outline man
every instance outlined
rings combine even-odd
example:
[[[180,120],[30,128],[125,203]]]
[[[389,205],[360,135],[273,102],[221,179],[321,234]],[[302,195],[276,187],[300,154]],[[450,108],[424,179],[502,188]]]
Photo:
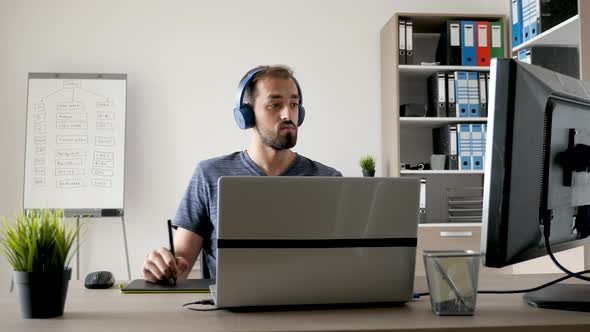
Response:
[[[216,274],[216,252],[217,242],[215,230],[217,226],[217,185],[219,177],[224,176],[343,176],[339,171],[311,160],[292,151],[296,143],[298,128],[303,122],[305,111],[303,107],[301,90],[290,68],[280,66],[260,66],[249,71],[240,82],[234,116],[239,127],[243,129],[253,128],[251,142],[247,150],[203,161],[198,164],[176,214],[173,224],[178,227],[174,240],[175,258],[167,248],[161,248],[150,253],[144,263],[142,271],[144,279],[153,282],[174,277],[181,279],[187,277],[202,248],[212,279]]]

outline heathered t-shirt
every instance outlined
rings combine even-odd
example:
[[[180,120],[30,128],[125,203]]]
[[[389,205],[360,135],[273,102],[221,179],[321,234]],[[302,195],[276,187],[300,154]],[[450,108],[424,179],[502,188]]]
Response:
[[[173,224],[198,234],[204,238],[203,249],[205,253],[207,265],[210,271],[211,279],[216,277],[216,254],[217,244],[216,231],[218,215],[217,208],[218,179],[222,176],[267,176],[251,159],[245,150],[227,155],[202,161],[197,165],[185,194],[176,213]],[[296,153],[295,161],[279,176],[343,176],[340,172],[335,169],[309,159]]]

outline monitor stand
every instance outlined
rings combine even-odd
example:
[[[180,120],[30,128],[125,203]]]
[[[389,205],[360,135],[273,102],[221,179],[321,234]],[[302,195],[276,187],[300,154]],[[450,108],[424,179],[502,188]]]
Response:
[[[590,283],[584,284],[555,284],[534,292],[526,293],[522,298],[530,305],[537,308],[578,311],[590,312]]]

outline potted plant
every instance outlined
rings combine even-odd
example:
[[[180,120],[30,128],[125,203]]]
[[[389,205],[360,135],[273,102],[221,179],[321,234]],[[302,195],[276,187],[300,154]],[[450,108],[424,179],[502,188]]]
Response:
[[[14,216],[14,223],[7,222],[6,218],[2,218],[4,229],[0,230],[0,249],[7,258],[14,271],[14,280],[19,294],[21,314],[22,318],[49,318],[63,315],[64,308],[68,285],[72,271],[69,264],[75,250],[71,250],[80,228],[74,224],[68,227],[65,223],[65,219],[63,210],[42,209],[38,210],[21,211]]]
[[[363,176],[368,177],[373,177],[375,174],[375,159],[372,155],[368,155],[360,159],[359,164],[362,169],[363,175]]]

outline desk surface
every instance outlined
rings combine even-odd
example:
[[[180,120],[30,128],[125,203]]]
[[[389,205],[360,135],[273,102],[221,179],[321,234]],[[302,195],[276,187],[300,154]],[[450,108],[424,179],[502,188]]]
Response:
[[[540,332],[539,327],[543,326],[542,330],[590,331],[590,313],[573,312],[531,308],[524,303],[521,295],[478,295],[475,316],[436,316],[431,312],[429,298],[425,297],[397,308],[329,309],[310,311],[232,312],[221,310],[206,312],[195,312],[180,307],[185,303],[208,298],[209,294],[121,294],[118,289],[96,290],[85,289],[80,281],[71,281],[64,316],[59,318],[40,320],[26,320],[20,318],[17,293],[2,293],[0,298],[0,331],[138,331],[306,331],[437,331],[454,330],[469,331],[476,330],[497,331]],[[481,276],[479,289],[502,289],[533,286],[552,279],[557,275],[504,275],[500,276]],[[423,276],[416,279],[416,291],[426,291],[426,284]]]

